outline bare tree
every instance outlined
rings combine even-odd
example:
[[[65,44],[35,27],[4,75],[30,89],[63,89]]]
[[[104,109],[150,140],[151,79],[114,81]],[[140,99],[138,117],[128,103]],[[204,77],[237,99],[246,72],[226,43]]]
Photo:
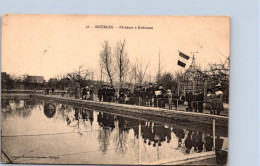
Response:
[[[147,63],[145,67],[144,67],[142,62],[138,61],[136,61],[136,66],[135,64],[136,70],[136,76],[138,84],[141,85],[143,83],[146,73],[148,67],[150,63],[151,58],[148,63]]]
[[[111,85],[113,85],[113,73],[112,66],[113,66],[112,62],[112,58],[111,47],[110,47],[108,42],[106,39],[102,45],[102,49],[100,53],[100,62],[101,66],[105,69],[105,71],[109,78],[110,84]]]
[[[74,72],[68,74],[68,77],[73,80],[81,84],[84,80],[86,80],[87,77],[91,74],[88,69],[84,69],[84,65],[81,65],[77,68],[79,69],[74,69]]]
[[[126,76],[129,69],[129,60],[125,47],[126,44],[125,39],[123,42],[121,41],[117,43],[114,54],[115,54],[115,60],[116,64],[115,65],[115,70],[118,75],[120,87],[122,87],[122,83],[124,80]]]
[[[137,79],[137,75],[136,64],[129,64],[129,70],[130,70],[128,75],[126,76],[128,76],[128,80],[131,85],[132,83],[136,84]]]

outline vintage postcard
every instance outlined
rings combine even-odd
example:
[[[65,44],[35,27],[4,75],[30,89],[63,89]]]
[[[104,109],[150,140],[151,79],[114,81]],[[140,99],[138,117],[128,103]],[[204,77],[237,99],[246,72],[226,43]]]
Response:
[[[62,15],[6,14],[2,16],[1,61],[1,155],[2,163],[17,164],[71,164],[170,165],[224,165],[228,163],[228,131],[229,109],[230,31],[230,18],[226,16],[112,16],[90,15]]]

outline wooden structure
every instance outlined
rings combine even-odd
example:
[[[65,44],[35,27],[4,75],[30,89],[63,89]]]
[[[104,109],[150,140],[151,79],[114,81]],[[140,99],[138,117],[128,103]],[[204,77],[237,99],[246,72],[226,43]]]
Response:
[[[178,79],[178,95],[179,97],[181,92],[185,97],[186,93],[187,93],[190,91],[193,93],[198,90],[204,90],[205,92],[205,80],[207,77],[196,64],[194,55],[193,54],[192,62],[188,69],[185,71],[183,75],[181,75]]]
[[[209,64],[209,69],[204,71],[200,70],[202,69],[196,65],[195,58],[193,54],[192,62],[188,69],[185,71],[183,75],[179,76],[178,81],[178,95],[180,96],[181,92],[184,97],[190,90],[193,94],[196,91],[201,90],[204,92],[204,96],[206,96],[206,90],[209,88],[214,90],[216,84],[220,83],[225,94],[224,98],[228,98],[229,80],[229,57],[224,63],[220,64]]]

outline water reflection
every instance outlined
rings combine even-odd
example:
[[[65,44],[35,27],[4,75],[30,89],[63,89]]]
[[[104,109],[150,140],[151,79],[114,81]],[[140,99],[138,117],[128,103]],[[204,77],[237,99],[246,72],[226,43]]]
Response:
[[[1,100],[2,116],[3,119],[7,119],[5,118],[12,116],[17,116],[25,118],[30,116],[31,114],[31,110],[38,106],[38,104],[42,104],[42,102],[37,100],[21,100],[16,99],[12,100]]]
[[[72,151],[76,151],[75,154],[80,154],[78,150],[84,147],[84,150],[89,149],[93,151],[93,155],[101,157],[107,156],[112,157],[117,156],[116,160],[111,159],[107,159],[113,163],[117,161],[124,163],[138,164],[138,159],[142,158],[141,162],[148,162],[168,158],[176,157],[176,158],[187,155],[191,155],[195,153],[201,153],[213,150],[213,141],[212,130],[207,133],[194,130],[190,130],[172,125],[161,123],[157,123],[150,121],[145,121],[103,112],[98,112],[84,108],[75,107],[70,105],[63,104],[50,101],[42,101],[38,100],[26,101],[22,100],[16,101],[12,100],[6,101],[2,100],[2,114],[7,120],[14,116],[22,118],[28,118],[28,120],[37,125],[36,120],[36,116],[39,120],[42,115],[45,119],[41,120],[41,126],[29,126],[25,126],[26,129],[31,127],[34,132],[41,131],[46,125],[46,131],[51,133],[68,131],[76,135],[64,135],[60,141],[67,140],[70,142],[59,146],[64,149],[67,145]],[[218,135],[215,140],[216,150],[223,148],[224,140],[223,136]],[[2,121],[4,126],[16,128],[15,124],[11,120],[7,122]],[[92,162],[87,163],[95,163],[96,159],[98,163],[105,163],[108,161],[99,161],[99,157],[94,160],[95,156]],[[138,138],[142,139],[140,147],[138,144]],[[5,127],[3,131],[3,135],[8,132]],[[61,142],[57,141],[53,146],[57,146]],[[21,114],[21,108],[23,108],[25,113]],[[15,135],[16,130],[9,135]],[[62,151],[58,151],[57,156],[59,156]],[[141,131],[139,135],[139,124]],[[140,151],[141,155],[137,156]],[[50,152],[53,147],[50,147]]]
[[[56,112],[56,106],[51,102],[44,102],[44,113],[47,118],[53,118]]]

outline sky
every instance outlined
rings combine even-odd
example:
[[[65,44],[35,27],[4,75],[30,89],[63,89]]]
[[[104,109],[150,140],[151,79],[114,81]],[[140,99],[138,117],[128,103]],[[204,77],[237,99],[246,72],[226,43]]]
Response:
[[[153,78],[158,71],[159,55],[161,60],[162,72],[168,72],[183,71],[188,68],[191,62],[191,58],[184,69],[176,64],[179,57],[178,50],[189,56],[192,57],[192,52],[199,52],[195,54],[196,64],[200,65],[202,69],[206,69],[209,63],[218,63],[225,61],[230,53],[230,18],[223,16],[106,16],[84,15],[38,15],[11,14],[2,16],[2,72],[6,72],[17,76],[25,74],[43,76],[46,80],[57,75],[64,74],[71,72],[79,66],[82,65],[94,72],[94,79],[100,79],[100,74],[99,55],[102,48],[102,43],[107,40],[113,52],[117,42],[125,40],[127,53],[131,62],[140,61],[145,65],[150,61],[147,71]],[[140,26],[153,27],[153,29],[119,29],[119,26],[137,27]],[[96,25],[104,25],[113,26],[113,29],[109,29],[95,28]]]

